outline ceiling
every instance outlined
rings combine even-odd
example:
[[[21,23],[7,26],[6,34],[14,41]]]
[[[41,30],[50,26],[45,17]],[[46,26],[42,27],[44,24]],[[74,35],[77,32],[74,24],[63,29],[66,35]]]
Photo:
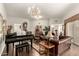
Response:
[[[41,13],[41,15],[45,18],[62,18],[72,9],[73,5],[69,3],[34,3],[36,4],[32,3],[4,3],[4,6],[6,10],[7,15],[13,17],[17,17],[26,18],[30,18],[30,15],[28,13],[28,8],[33,6],[34,5],[40,9]]]

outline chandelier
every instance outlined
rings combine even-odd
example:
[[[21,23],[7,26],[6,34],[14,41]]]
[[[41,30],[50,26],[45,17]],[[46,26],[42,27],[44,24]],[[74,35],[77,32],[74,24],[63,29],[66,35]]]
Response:
[[[40,9],[35,6],[33,6],[28,9],[28,13],[34,18],[38,19],[42,18],[40,11]]]

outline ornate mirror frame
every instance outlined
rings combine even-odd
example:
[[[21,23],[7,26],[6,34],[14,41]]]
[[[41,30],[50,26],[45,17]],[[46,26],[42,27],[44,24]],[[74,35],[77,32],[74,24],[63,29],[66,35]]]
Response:
[[[26,31],[27,31],[27,27],[28,23],[27,22],[23,22],[22,25],[23,30]]]

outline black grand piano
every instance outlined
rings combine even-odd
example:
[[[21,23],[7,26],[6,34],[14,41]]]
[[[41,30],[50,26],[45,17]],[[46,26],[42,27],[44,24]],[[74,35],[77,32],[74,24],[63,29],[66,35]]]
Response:
[[[34,38],[34,35],[33,34],[25,35],[19,35],[18,37],[16,33],[13,33],[9,35],[6,35],[6,40],[5,41],[7,54],[8,55],[9,48],[9,44],[13,43],[13,48],[14,46],[15,41],[16,42],[20,42],[24,41],[29,40],[31,44],[30,47],[31,45],[31,50],[32,48],[32,42]]]

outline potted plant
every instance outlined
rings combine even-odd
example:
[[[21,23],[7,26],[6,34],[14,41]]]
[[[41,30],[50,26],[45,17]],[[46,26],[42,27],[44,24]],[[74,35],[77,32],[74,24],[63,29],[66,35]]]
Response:
[[[47,35],[48,31],[50,31],[50,26],[45,26],[45,28],[43,30],[45,31],[45,35]]]

